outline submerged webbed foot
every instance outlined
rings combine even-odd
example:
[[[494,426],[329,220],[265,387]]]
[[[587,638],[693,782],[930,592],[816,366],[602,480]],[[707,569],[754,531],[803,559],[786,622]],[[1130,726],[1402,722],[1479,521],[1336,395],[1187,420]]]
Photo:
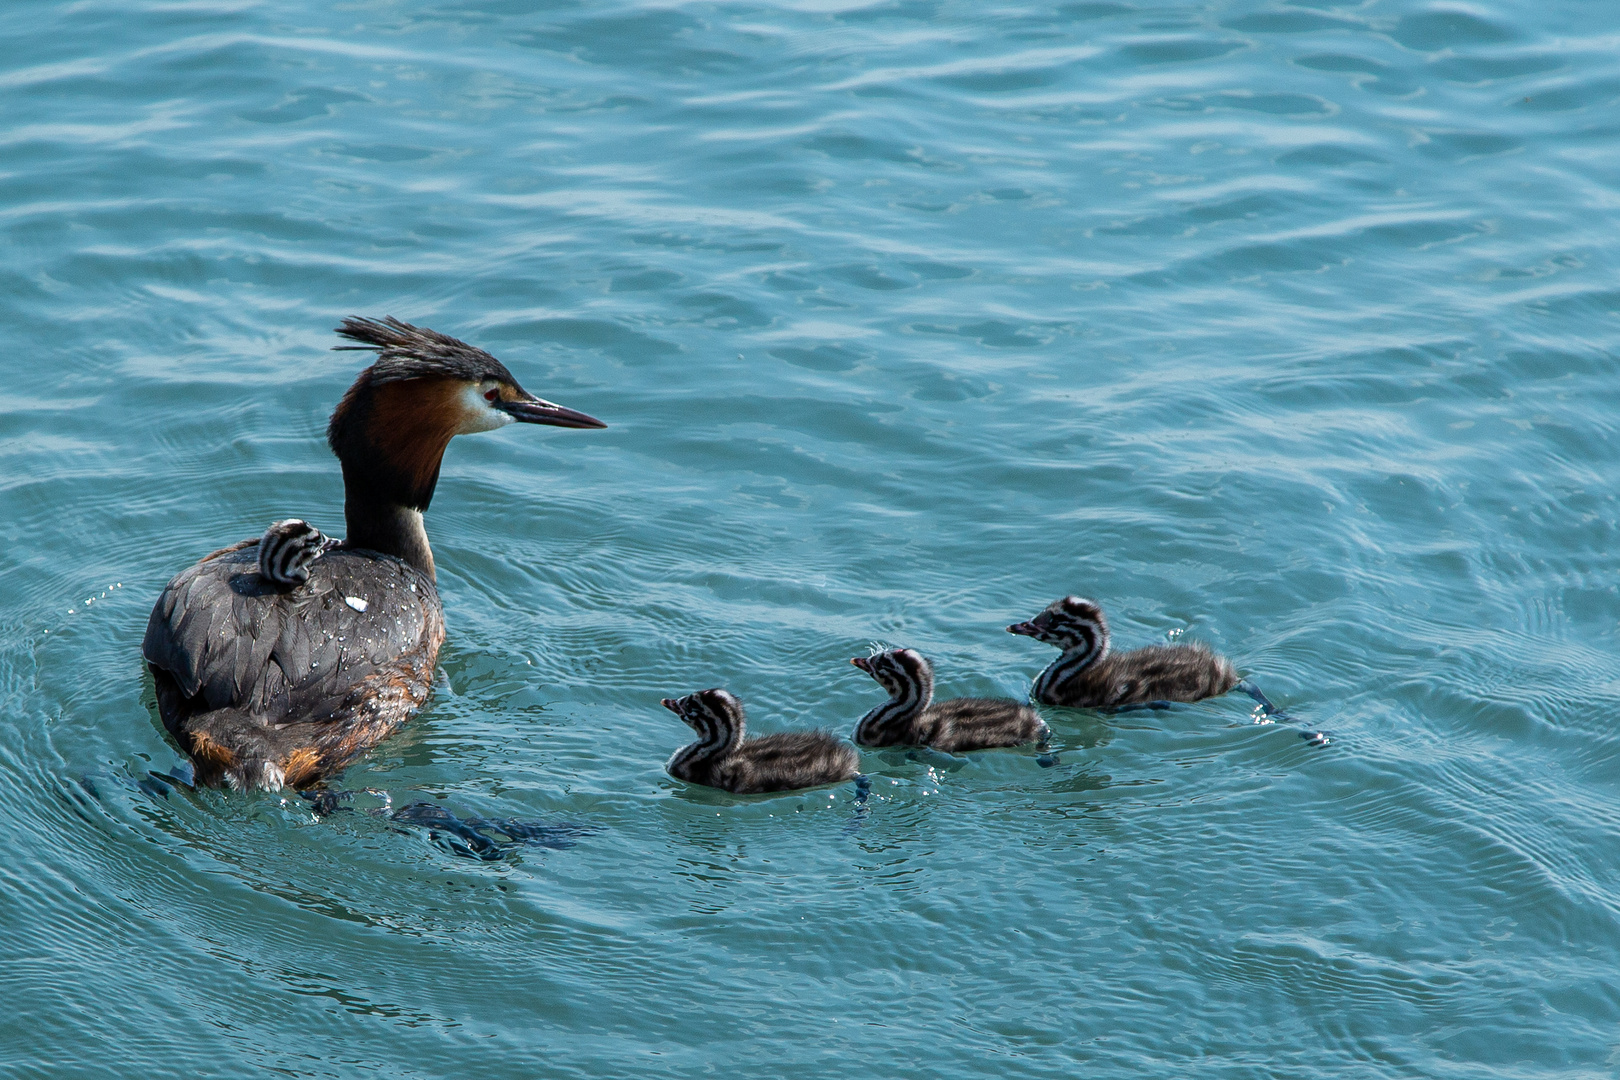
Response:
[[[427,828],[431,839],[453,855],[484,861],[497,861],[519,846],[534,846],[562,850],[575,846],[579,838],[597,831],[597,827],[574,823],[549,824],[512,819],[458,818],[442,807],[428,802],[415,802],[389,815],[393,821]],[[493,838],[486,833],[494,833],[502,839]]]
[[[842,835],[849,836],[859,831],[870,814],[871,779],[865,773],[857,773],[854,778],[856,788],[855,809],[849,821],[842,830]]]
[[[1251,680],[1244,678],[1236,686],[1257,703],[1259,716],[1256,722],[1299,724],[1298,720],[1278,707]],[[1328,745],[1331,741],[1329,733],[1322,731],[1313,731],[1306,729],[1298,732],[1300,738],[1306,741],[1308,746],[1319,747]]]
[[[322,817],[331,816],[339,810],[348,808],[340,804],[352,798],[353,792],[322,788],[299,791],[299,796],[312,804],[311,811],[317,816]]]

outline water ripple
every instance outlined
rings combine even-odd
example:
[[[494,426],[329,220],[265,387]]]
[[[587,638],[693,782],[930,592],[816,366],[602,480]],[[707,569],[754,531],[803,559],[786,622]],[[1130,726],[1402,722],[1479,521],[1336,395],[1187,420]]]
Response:
[[[109,1045],[134,1073],[699,1075],[723,1057],[736,1072],[817,1077],[857,1059],[931,1077],[1180,1071],[1560,1075],[1608,1068],[1615,1024],[1616,632],[1615,312],[1612,16],[1536,5],[1067,5],[992,11],[939,2],[691,8],[472,0],[384,10],[216,3],[20,8],[5,19],[1,307],[13,369],[1,415],[0,688],[12,728],[0,751],[14,1013],[5,1052],[64,1076],[104,1075]],[[137,656],[148,605],[176,568],[290,513],[341,531],[341,478],[322,440],[327,414],[359,365],[328,332],[346,314],[397,314],[496,352],[530,389],[609,420],[602,433],[508,430],[453,444],[429,518],[451,630],[430,709],[343,778],[462,815],[594,825],[580,846],[477,864],[360,807],[318,819],[300,798],[199,792],[153,780],[177,766]],[[727,684],[760,731],[853,726],[875,691],[846,661],[876,640],[925,650],[946,693],[1022,696],[1052,652],[1002,629],[1070,590],[1102,600],[1121,649],[1184,636],[1214,644],[1330,745],[1316,749],[1235,697],[1138,714],[1049,709],[1057,765],[1020,751],[940,759],[866,754],[874,787],[741,799],[677,785],[661,764],[689,734],[656,703],[665,694]]]

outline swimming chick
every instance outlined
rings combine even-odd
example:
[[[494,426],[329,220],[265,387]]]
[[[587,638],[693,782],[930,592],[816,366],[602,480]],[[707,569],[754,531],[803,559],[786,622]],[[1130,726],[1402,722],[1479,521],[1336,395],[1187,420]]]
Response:
[[[399,728],[426,701],[445,628],[423,516],[433,496],[444,451],[452,437],[521,422],[573,428],[603,428],[600,420],[528,394],[498,359],[457,339],[399,321],[350,318],[336,332],[378,356],[356,379],[331,416],[327,441],[343,467],[347,538],[335,546],[296,518],[276,523],[263,535],[215,552],[169,581],[151,613],[142,649],[155,681],[164,726],[195,763],[198,783],[246,788],[304,787],[334,773]]]
[[[867,672],[890,693],[890,700],[868,712],[855,729],[855,742],[872,747],[896,745],[927,746],[949,753],[1045,741],[1050,736],[1046,725],[1032,707],[1010,699],[960,698],[932,704],[934,681],[932,664],[913,649],[892,649],[872,656],[852,658],[851,664]]]
[[[1033,619],[1006,627],[1009,633],[1033,637],[1063,649],[1063,654],[1042,672],[1033,685],[1031,700],[1050,705],[1089,708],[1111,708],[1160,701],[1192,702],[1227,693],[1240,681],[1230,662],[1200,644],[1154,645],[1111,656],[1108,624],[1099,606],[1090,600],[1070,595],[1054,602]]]
[[[778,733],[745,740],[745,714],[740,700],[723,689],[708,689],[676,699],[663,698],[660,704],[674,712],[700,735],[698,741],[681,748],[667,761],[666,770],[676,779],[744,794],[792,790],[855,779],[859,771],[859,757],[853,747],[825,731]]]

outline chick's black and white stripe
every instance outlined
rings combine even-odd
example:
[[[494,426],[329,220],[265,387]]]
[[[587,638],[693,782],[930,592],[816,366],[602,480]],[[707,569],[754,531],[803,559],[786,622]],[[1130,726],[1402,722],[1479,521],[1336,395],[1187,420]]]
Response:
[[[1059,689],[1081,671],[1105,659],[1109,653],[1111,640],[1106,618],[1099,606],[1092,601],[1074,597],[1067,597],[1050,606],[1032,622],[1038,626],[1045,619],[1045,635],[1040,638],[1063,649],[1062,655],[1045,669],[1037,679],[1032,690],[1033,700],[1052,704],[1060,694]]]
[[[745,726],[744,713],[740,702],[727,691],[718,688],[691,694],[679,699],[663,699],[661,703],[673,711],[699,735],[698,740],[678,749],[666,764],[666,770],[678,778],[687,779],[701,762],[733,751],[742,740]]]
[[[1005,698],[959,698],[933,704],[934,677],[931,663],[913,649],[894,649],[866,658],[855,658],[850,662],[868,673],[890,693],[890,700],[868,712],[856,728],[855,742],[868,746],[913,745],[954,752],[1011,746],[1047,739],[1047,727],[1030,706]]]
[[[865,746],[884,746],[904,743],[922,746],[927,740],[919,741],[908,736],[915,734],[913,720],[930,706],[933,696],[934,680],[931,662],[912,649],[892,649],[866,658],[855,658],[850,662],[870,674],[890,695],[889,699],[867,713],[858,724],[855,733],[855,742]]]
[[[277,585],[291,588],[305,583],[309,577],[311,563],[336,543],[303,520],[294,518],[274,522],[266,530],[258,543],[258,567],[260,576]]]
[[[1120,654],[1110,654],[1110,635],[1106,619],[1097,603],[1070,595],[1054,602],[1033,619],[1007,627],[1010,633],[1033,637],[1063,649],[1063,654],[1040,674],[1032,689],[1032,700],[1057,706],[1107,708],[1158,701],[1192,702],[1226,693],[1239,682],[1230,662],[1200,644],[1150,646]]]
[[[665,767],[674,778],[743,794],[793,790],[851,779],[858,775],[859,759],[853,748],[825,731],[782,733],[745,740],[746,719],[740,701],[723,689],[712,689],[660,702],[698,732],[699,740],[676,751]]]

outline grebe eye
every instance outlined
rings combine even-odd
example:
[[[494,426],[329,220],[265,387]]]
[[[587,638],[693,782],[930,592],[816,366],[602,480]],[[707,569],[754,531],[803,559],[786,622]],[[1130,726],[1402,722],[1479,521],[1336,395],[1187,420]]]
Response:
[[[493,403],[498,400],[498,389],[492,388],[487,391],[483,395],[486,401]]]

